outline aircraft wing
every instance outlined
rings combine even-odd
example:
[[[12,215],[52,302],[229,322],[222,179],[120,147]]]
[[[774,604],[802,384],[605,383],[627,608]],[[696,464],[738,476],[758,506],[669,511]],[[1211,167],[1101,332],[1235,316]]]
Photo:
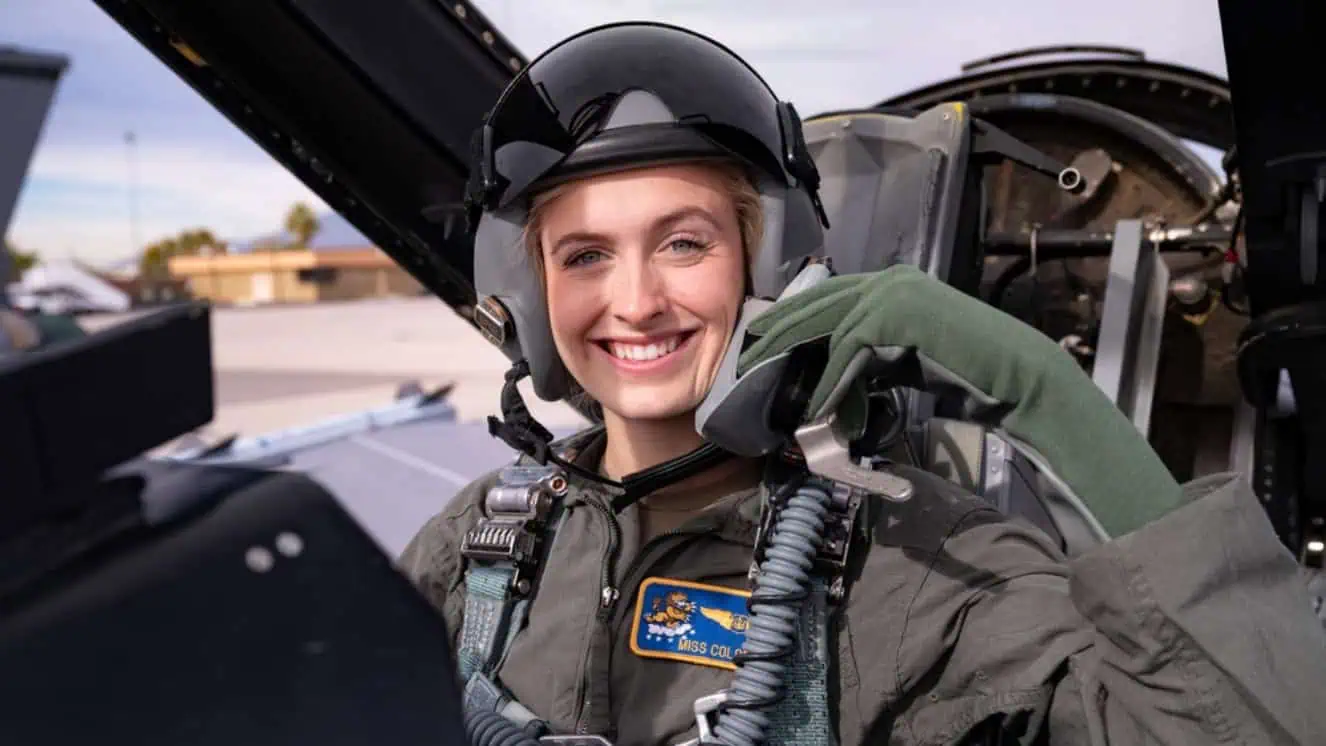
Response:
[[[512,462],[511,448],[489,435],[485,422],[459,422],[454,408],[442,395],[419,393],[401,397],[387,406],[329,418],[323,421],[266,434],[229,439],[214,445],[181,448],[164,457],[212,464],[241,463],[278,467],[305,473],[325,485],[390,555],[397,556],[426,520],[443,510],[460,488],[488,472]],[[572,434],[577,428],[551,427],[555,438]]]

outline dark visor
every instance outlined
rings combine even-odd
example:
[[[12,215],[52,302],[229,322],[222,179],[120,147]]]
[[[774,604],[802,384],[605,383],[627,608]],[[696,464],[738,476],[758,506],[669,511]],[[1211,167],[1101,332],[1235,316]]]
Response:
[[[645,90],[659,99],[683,126],[785,183],[783,134],[778,107],[765,82],[749,67],[708,40],[678,29],[650,24],[632,24],[592,30],[566,41],[530,65],[512,84],[497,105],[481,138],[483,167],[488,170],[483,197],[490,207],[504,206],[565,161],[566,156],[596,137],[621,139],[622,133],[612,131],[598,135],[604,118],[621,95],[632,90]],[[672,141],[683,151],[690,146],[683,137],[667,136],[668,125],[658,125],[652,133],[643,126],[637,136],[644,147],[638,156],[648,161],[651,150],[662,156]],[[579,45],[594,44],[591,55]],[[504,147],[509,156],[498,156]]]

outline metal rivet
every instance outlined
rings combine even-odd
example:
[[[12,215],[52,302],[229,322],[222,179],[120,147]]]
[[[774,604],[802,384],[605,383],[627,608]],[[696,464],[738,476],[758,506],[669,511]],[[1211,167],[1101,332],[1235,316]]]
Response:
[[[263,547],[255,546],[248,549],[245,554],[245,562],[249,569],[256,573],[264,573],[270,571],[274,565],[275,561],[271,552]]]
[[[457,3],[454,7],[454,11],[457,16],[462,19],[466,17],[467,13],[467,9],[464,4]]]
[[[483,41],[487,44],[492,45],[495,40],[494,34],[490,31],[485,31],[481,34]]]
[[[304,546],[301,537],[297,534],[290,532],[283,532],[277,536],[275,544],[277,551],[283,555],[292,558],[298,556],[302,551]]]

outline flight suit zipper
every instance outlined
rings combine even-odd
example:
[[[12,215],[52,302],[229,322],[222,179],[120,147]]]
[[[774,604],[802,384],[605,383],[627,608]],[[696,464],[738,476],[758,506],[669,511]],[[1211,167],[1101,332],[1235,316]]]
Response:
[[[621,529],[616,516],[608,506],[593,500],[586,500],[588,504],[607,520],[609,531],[609,551],[604,555],[601,576],[599,606],[595,614],[582,677],[577,685],[576,709],[576,734],[589,735],[594,708],[587,706],[591,680],[596,674],[596,664],[604,667],[602,678],[607,681],[610,677],[609,669],[615,631],[621,624],[619,602],[621,595],[619,587],[614,583],[614,564],[620,543]],[[684,536],[693,539],[712,532],[716,526],[706,523],[686,525],[655,536],[642,546],[623,574],[623,587],[636,587],[642,579],[636,577],[642,570],[655,564],[662,555],[681,545],[671,540]],[[616,734],[597,734],[610,738]]]
[[[679,528],[660,534],[652,539],[643,546],[635,559],[628,567],[623,576],[623,587],[633,587],[644,580],[635,576],[641,574],[642,569],[653,565],[664,552],[658,549],[664,542],[682,536],[692,538],[702,535],[703,531],[696,529]],[[624,608],[618,608],[614,605],[613,609],[608,610],[612,623],[612,629],[619,627],[623,616]],[[670,551],[680,546],[681,542],[667,546],[665,550]]]
[[[608,535],[608,544],[601,560],[599,602],[592,622],[593,628],[588,637],[588,644],[585,653],[585,665],[576,689],[577,734],[588,735],[588,709],[585,703],[596,659],[595,648],[599,646],[607,617],[617,598],[618,591],[613,582],[613,567],[620,544],[621,536],[620,526],[610,508],[597,501],[590,499],[585,502],[606,520]]]
[[[588,695],[589,678],[598,674],[603,681],[610,681],[611,654],[615,647],[615,640],[627,608],[619,603],[623,595],[617,587],[604,586],[603,602],[595,615],[595,626],[591,648],[608,657],[598,663],[603,664],[603,672],[595,672],[593,659],[586,669],[585,688]],[[697,539],[709,532],[707,528],[691,526],[679,528],[657,535],[643,545],[622,576],[622,588],[635,588],[644,580],[642,576],[666,554],[676,550],[689,541]],[[578,733],[587,734],[597,708],[585,707],[581,712],[578,723]],[[609,738],[615,737],[615,733],[599,734]],[[605,712],[604,719],[610,718],[610,714]]]

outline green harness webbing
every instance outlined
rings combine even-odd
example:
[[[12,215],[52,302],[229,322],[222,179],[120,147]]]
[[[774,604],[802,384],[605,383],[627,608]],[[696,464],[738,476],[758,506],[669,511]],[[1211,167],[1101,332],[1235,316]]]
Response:
[[[459,667],[461,678],[467,681],[476,672],[490,673],[499,667],[515,636],[523,626],[529,605],[529,599],[516,599],[513,592],[515,567],[496,564],[482,565],[474,562],[465,574],[466,596],[463,624],[459,642]]]
[[[784,678],[784,696],[769,712],[770,721],[767,742],[768,746],[791,746],[805,744],[816,746],[835,746],[834,730],[829,711],[828,682],[829,668],[827,583],[820,576],[812,576],[810,591],[799,616],[798,634],[793,662]]]

